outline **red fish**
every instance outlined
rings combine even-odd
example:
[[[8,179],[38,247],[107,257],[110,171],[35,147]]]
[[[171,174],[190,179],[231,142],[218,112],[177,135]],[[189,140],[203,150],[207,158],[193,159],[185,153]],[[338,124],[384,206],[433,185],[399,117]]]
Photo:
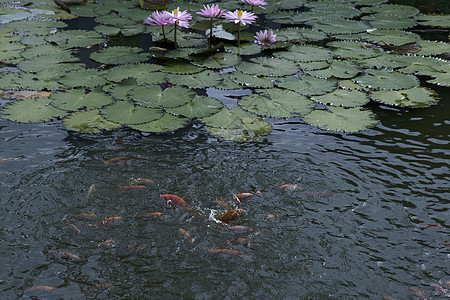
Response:
[[[187,230],[183,229],[184,228],[179,228],[179,232],[182,237],[190,242],[193,242],[193,238],[192,237]]]
[[[127,186],[118,186],[118,189],[122,191],[125,191],[140,190],[149,188],[147,186],[137,185],[131,185]]]
[[[57,289],[55,287],[47,286],[34,286],[32,287],[31,287],[25,290],[24,292],[27,293],[38,291],[53,291]]]
[[[96,223],[95,222],[95,226],[106,225],[113,225],[122,220],[122,216],[117,216],[115,217],[111,217]]]
[[[68,225],[75,233],[80,234],[81,232],[79,228],[73,224],[68,224]]]
[[[145,215],[139,217],[139,218],[148,219],[153,219],[157,217],[161,216],[164,214],[161,212],[152,212],[150,213],[149,213]]]
[[[219,220],[223,222],[227,222],[235,220],[241,215],[245,213],[247,211],[243,209],[237,209],[235,210],[231,210],[223,214],[217,218]]]
[[[253,196],[253,194],[251,193],[239,193],[241,194],[234,195],[234,199],[238,202],[240,202],[247,198],[251,196]]]
[[[249,257],[242,252],[234,250],[228,249],[219,249],[205,248],[204,250],[210,253],[230,257],[242,259],[248,259]]]
[[[167,194],[163,194],[159,196],[161,199],[166,201],[167,204],[173,207],[189,207],[189,204],[187,203],[181,198],[175,195]]]
[[[285,184],[278,187],[280,188],[280,189],[285,191],[290,192],[302,189],[302,187],[300,185],[296,184]]]

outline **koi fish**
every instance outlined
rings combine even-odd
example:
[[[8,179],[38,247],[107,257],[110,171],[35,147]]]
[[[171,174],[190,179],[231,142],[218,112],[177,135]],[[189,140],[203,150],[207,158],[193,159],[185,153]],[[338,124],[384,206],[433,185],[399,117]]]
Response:
[[[251,196],[253,196],[253,194],[251,193],[241,193],[239,194],[233,196],[235,197],[232,197],[236,200],[234,201],[240,202],[247,198]]]
[[[424,293],[417,288],[415,287],[410,287],[410,289],[414,294],[415,296],[421,300],[425,300],[428,298],[423,294]]]
[[[114,217],[111,217],[103,220],[96,223],[95,222],[95,226],[106,225],[113,225],[122,220],[122,216],[118,216]]]
[[[219,255],[236,258],[241,259],[248,259],[249,257],[242,252],[230,249],[219,249],[205,248],[204,250],[207,252]]]
[[[220,200],[214,200],[214,202],[224,209],[228,209],[227,210],[230,208],[228,204]]]
[[[118,162],[124,160],[129,160],[132,158],[126,157],[117,157],[104,161],[103,165],[107,165],[109,164]]]
[[[247,211],[243,209],[237,209],[235,210],[231,210],[226,212],[218,217],[217,219],[223,222],[227,222],[235,220],[242,214],[243,214]]]
[[[165,200],[168,205],[174,207],[188,207],[189,205],[181,198],[175,195],[167,194],[163,194],[159,197],[163,200]]]
[[[93,213],[83,213],[78,215],[77,215],[73,217],[74,219],[83,220],[91,219],[95,217],[97,215]]]
[[[435,288],[439,294],[440,294],[445,297],[450,297],[450,293],[448,293],[448,291],[439,285],[434,283],[431,283],[431,286],[435,287]]]
[[[73,261],[80,261],[81,259],[80,257],[74,254],[66,252],[59,251],[51,253],[56,257],[56,258],[60,260]]]
[[[279,185],[279,190],[280,189],[287,192],[292,192],[297,190],[301,190],[303,188],[300,185],[296,184],[285,184],[280,186]]]
[[[31,293],[36,292],[40,292],[53,291],[57,289],[57,288],[49,286],[34,286],[25,290],[24,293],[28,294]]]
[[[148,179],[138,177],[140,178],[133,178],[129,180],[128,185],[132,186],[135,185],[147,184],[151,184],[155,183],[155,181]]]
[[[443,227],[439,224],[425,224],[427,225],[422,225],[418,227],[418,228],[423,230],[429,228],[434,227],[438,228]]]
[[[270,221],[274,220],[277,216],[279,214],[275,213],[272,213],[268,215],[263,219],[266,221]]]
[[[181,228],[178,229],[179,232],[182,237],[190,242],[193,242],[193,238],[192,237],[185,229]]]
[[[131,185],[127,186],[118,186],[117,188],[122,191],[125,191],[140,190],[149,188],[147,186],[137,185]]]
[[[246,226],[233,226],[225,228],[230,231],[242,233],[245,232],[254,232],[255,230],[256,229]]]
[[[87,193],[87,197],[89,197],[95,190],[95,184],[94,184],[90,185],[90,186]]]
[[[253,244],[257,244],[257,242],[253,241],[249,238],[248,238],[238,237],[240,238],[235,238],[227,240],[224,242],[228,244],[237,246],[240,245],[249,247],[250,246]]]
[[[0,164],[10,161],[14,160],[14,158],[6,158],[4,159],[0,159]]]
[[[161,212],[153,212],[149,213],[145,215],[139,217],[139,218],[146,219],[153,219],[163,215],[163,213]]]
[[[79,228],[73,224],[69,223],[71,224],[68,224],[68,225],[75,233],[80,234],[81,232]]]

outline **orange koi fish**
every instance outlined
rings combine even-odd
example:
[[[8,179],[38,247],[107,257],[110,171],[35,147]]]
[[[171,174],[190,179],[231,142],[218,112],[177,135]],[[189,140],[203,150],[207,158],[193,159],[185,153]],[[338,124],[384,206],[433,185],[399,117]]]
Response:
[[[73,224],[69,223],[71,224],[68,224],[68,225],[75,233],[80,234],[81,232],[79,228]]]
[[[235,232],[243,233],[244,232],[255,232],[255,229],[251,227],[245,226],[230,226],[232,227],[227,227],[227,230]]]
[[[225,243],[232,245],[240,245],[249,247],[250,246],[253,244],[257,244],[257,242],[253,241],[249,238],[245,238],[241,237],[240,238],[236,238],[230,239],[225,241]]]
[[[231,210],[226,212],[218,217],[217,219],[223,222],[227,222],[235,220],[241,215],[245,213],[247,211],[243,209],[237,209],[235,210]]]
[[[95,217],[97,215],[93,213],[83,213],[78,215],[77,215],[73,217],[74,219],[83,220],[91,219]]]
[[[214,202],[224,209],[228,209],[227,210],[230,208],[228,204],[220,200],[214,200]]]
[[[109,164],[118,162],[124,160],[131,160],[131,158],[127,157],[117,157],[104,161],[103,165],[109,165]]]
[[[219,249],[205,248],[204,250],[210,253],[211,253],[235,258],[244,259],[249,257],[242,252],[230,249]]]
[[[241,193],[239,194],[233,196],[235,197],[233,197],[235,201],[240,202],[247,198],[251,196],[253,196],[253,194],[251,193]]]
[[[450,297],[450,293],[445,289],[439,285],[434,283],[431,283],[432,286],[435,287],[436,291],[440,294],[441,294],[441,296],[449,298]]]
[[[151,184],[155,183],[155,181],[148,179],[138,177],[140,178],[133,178],[129,180],[128,185],[136,185],[147,184]]]
[[[182,237],[190,242],[193,242],[193,238],[192,237],[185,229],[181,228],[179,228],[179,232]]]
[[[149,213],[145,215],[139,217],[139,218],[146,219],[153,219],[163,215],[163,213],[161,212],[153,212]]]
[[[432,227],[438,228],[443,227],[439,224],[425,224],[427,225],[422,225],[417,228],[424,230],[423,229],[431,228]]]
[[[103,220],[99,222],[95,223],[95,226],[106,225],[113,225],[117,223],[121,220],[122,220],[122,216],[118,216],[114,217],[111,217]]]
[[[167,204],[173,207],[189,207],[189,205],[181,198],[175,195],[167,194],[164,194],[160,195],[160,197],[161,199],[166,201]]]
[[[279,189],[284,190],[282,191],[290,192],[302,189],[302,187],[300,185],[296,184],[286,184],[279,186]]]
[[[34,286],[25,290],[24,293],[29,293],[43,291],[53,291],[57,289],[57,288],[49,286]]]
[[[410,289],[418,299],[422,300],[426,300],[427,298],[423,293],[423,292],[418,289],[419,288],[414,287],[410,287]]]
[[[127,191],[140,190],[149,188],[147,186],[137,185],[132,185],[128,186],[118,186],[118,189],[122,191]]]

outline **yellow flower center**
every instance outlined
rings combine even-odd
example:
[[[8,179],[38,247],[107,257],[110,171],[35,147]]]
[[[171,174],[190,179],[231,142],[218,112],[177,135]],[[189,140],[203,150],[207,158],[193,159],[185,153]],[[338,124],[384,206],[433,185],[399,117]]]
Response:
[[[238,18],[242,18],[243,12],[242,10],[238,10],[237,13]]]
[[[175,14],[173,15],[178,15],[178,9],[174,9],[173,13]]]

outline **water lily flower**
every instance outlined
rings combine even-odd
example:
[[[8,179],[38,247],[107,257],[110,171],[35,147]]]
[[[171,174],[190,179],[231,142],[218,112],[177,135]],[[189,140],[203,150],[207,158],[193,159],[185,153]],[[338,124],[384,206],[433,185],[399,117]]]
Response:
[[[164,40],[166,43],[166,38],[164,28],[164,26],[173,26],[175,22],[171,20],[171,16],[169,12],[165,11],[159,12],[160,11],[156,11],[152,13],[152,15],[146,18],[143,23],[149,25],[156,26],[160,26],[162,29]]]
[[[263,9],[266,9],[262,6],[269,4],[263,0],[240,0],[243,2],[252,6],[251,12],[253,12],[254,7],[259,7]]]
[[[172,13],[168,13],[170,16],[170,21],[171,19],[174,23],[175,28],[174,29],[174,40],[175,48],[177,48],[176,35],[177,26],[180,26],[185,28],[189,28],[189,22],[192,18],[192,17],[186,10],[181,12],[180,13],[179,6],[177,9],[173,10],[173,12]]]
[[[211,6],[209,5],[203,5],[203,9],[200,10],[200,12],[195,12],[199,15],[205,18],[210,18],[210,46],[212,46],[212,42],[213,24],[213,19],[217,17],[222,15],[225,11],[226,10],[221,10],[217,4],[212,4]]]
[[[262,30],[256,33],[255,38],[255,43],[256,43],[263,46],[268,46],[275,43],[276,41],[276,35],[271,31],[267,31],[267,29],[266,28],[263,32]]]
[[[223,17],[233,22],[238,25],[238,47],[240,47],[240,30],[241,24],[245,25],[247,24],[251,24],[256,20],[257,16],[253,13],[240,10],[237,10],[233,12],[224,12]]]

